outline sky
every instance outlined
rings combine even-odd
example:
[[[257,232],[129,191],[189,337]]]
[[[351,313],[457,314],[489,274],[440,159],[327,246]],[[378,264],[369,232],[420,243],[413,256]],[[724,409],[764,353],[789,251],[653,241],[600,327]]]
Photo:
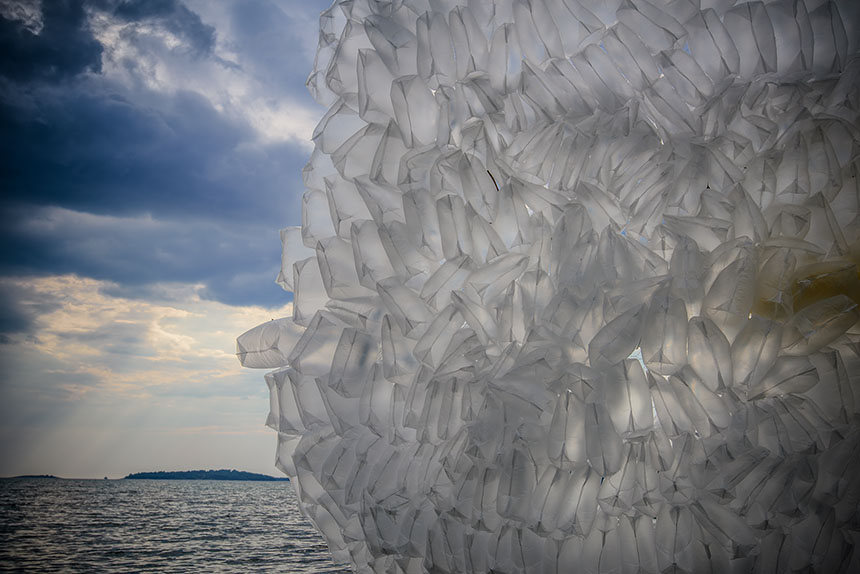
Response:
[[[279,228],[301,224],[302,167],[312,151],[311,133],[325,110],[313,101],[303,84],[312,68],[320,14],[331,2],[315,0],[0,0],[0,405],[0,475],[45,474],[83,478],[120,477],[135,471],[232,468],[274,475],[275,433],[263,425],[269,406],[263,371],[240,368],[235,355],[235,337],[261,322],[291,314],[291,297],[274,282],[280,263]]]

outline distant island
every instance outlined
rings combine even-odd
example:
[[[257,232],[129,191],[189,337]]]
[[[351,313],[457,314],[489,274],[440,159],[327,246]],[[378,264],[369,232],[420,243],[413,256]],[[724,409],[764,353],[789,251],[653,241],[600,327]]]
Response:
[[[277,477],[261,474],[242,471],[223,469],[217,470],[168,471],[145,472],[133,473],[126,476],[125,479],[144,479],[167,480],[214,480],[237,481],[288,481],[289,479],[285,477]]]

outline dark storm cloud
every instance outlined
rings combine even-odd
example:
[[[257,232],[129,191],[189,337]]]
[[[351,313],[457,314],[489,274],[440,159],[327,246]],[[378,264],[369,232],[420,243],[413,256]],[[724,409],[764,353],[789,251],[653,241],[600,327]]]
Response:
[[[0,108],[0,154],[9,160],[0,167],[6,195],[0,232],[0,273],[18,275],[69,273],[117,282],[133,291],[158,282],[206,283],[208,297],[230,304],[282,305],[286,296],[273,282],[278,256],[278,227],[297,222],[304,150],[287,143],[251,146],[239,145],[251,135],[246,127],[231,122],[215,112],[207,101],[192,92],[160,97],[159,105],[147,108],[134,105],[121,97],[80,92],[69,95],[43,96],[37,114],[25,114],[11,105]],[[114,218],[83,218],[85,213]]]
[[[0,283],[0,343],[8,341],[8,335],[25,334],[32,334],[38,317],[59,309],[61,305],[56,301],[43,297],[22,285],[8,281]]]
[[[249,128],[216,112],[204,97],[187,91],[169,95],[151,94],[149,107],[134,104],[117,92],[79,90],[70,92],[43,90],[37,93],[37,111],[30,114],[24,105],[0,104],[0,155],[6,160],[0,164],[0,177],[4,182],[6,200],[43,205],[54,205],[82,211],[123,215],[149,213],[155,216],[185,215],[278,225],[285,214],[271,206],[287,204],[283,191],[288,183],[300,189],[300,172],[305,152],[295,145],[240,146],[253,136]]]
[[[42,29],[37,34],[27,28],[24,23],[0,17],[0,75],[17,82],[37,80],[60,81],[87,71],[100,72],[103,47],[94,37],[87,20],[86,6],[108,12],[127,23],[154,23],[185,41],[192,51],[199,53],[210,53],[215,43],[215,30],[202,22],[198,15],[176,0],[138,0],[128,1],[95,0],[91,2],[76,0],[53,0],[42,3]]]
[[[22,60],[12,65],[3,58],[6,83],[0,85],[0,175],[4,195],[0,205],[0,275],[23,277],[70,273],[114,282],[116,295],[149,298],[161,283],[205,284],[204,296],[229,304],[281,305],[289,298],[273,281],[278,261],[278,228],[298,222],[301,170],[307,151],[294,143],[260,143],[251,127],[240,118],[221,113],[202,95],[188,91],[156,92],[137,86],[134,91],[100,76],[81,74],[98,71],[101,45],[93,39],[80,4],[45,2],[42,33],[35,35],[21,25],[1,18],[3,39]],[[211,50],[216,32],[182,4],[171,0],[91,4],[130,23],[148,21],[179,36],[200,54]],[[0,333],[27,332],[33,315],[20,307],[18,293],[9,293],[0,306]]]
[[[35,80],[50,81],[60,81],[87,71],[98,72],[101,68],[102,45],[93,37],[88,25],[83,3],[72,0],[53,0],[43,3],[42,12],[43,27],[38,35],[34,33],[19,22],[0,17],[0,76],[19,82]]]
[[[71,273],[117,283],[110,295],[146,299],[159,296],[159,282],[206,284],[203,296],[229,304],[283,305],[289,298],[274,282],[279,260],[277,232],[273,230],[249,229],[246,225],[200,219],[183,221],[97,216],[52,208],[20,208],[8,210],[2,214],[8,228],[0,246],[0,273],[21,276]],[[15,318],[12,314],[8,320],[13,325]]]
[[[205,286],[201,295],[227,304],[279,306],[290,298],[273,282],[279,261],[278,228],[300,223],[301,169],[309,152],[295,142],[263,142],[242,114],[218,108],[204,94],[176,88],[153,89],[151,61],[167,61],[174,72],[200,65],[221,65],[214,53],[217,31],[179,0],[95,0],[85,2],[43,1],[42,28],[36,34],[20,22],[0,17],[0,224],[0,278],[73,274],[111,282],[116,296],[155,298],[160,284],[181,283]],[[310,65],[287,29],[294,25],[280,6],[261,2],[233,6],[230,25],[251,86],[274,86],[268,95],[303,91],[303,79]],[[28,333],[38,312],[21,307],[23,292],[0,293],[0,333]],[[142,59],[120,53],[114,62],[129,74],[126,79],[102,76],[102,56],[115,55],[115,46],[102,46],[92,32],[96,18],[103,27],[106,21]]]

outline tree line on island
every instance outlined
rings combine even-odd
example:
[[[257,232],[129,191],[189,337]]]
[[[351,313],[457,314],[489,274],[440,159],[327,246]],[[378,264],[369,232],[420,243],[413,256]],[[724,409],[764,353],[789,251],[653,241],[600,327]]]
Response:
[[[285,477],[275,477],[267,475],[229,469],[220,469],[218,470],[165,471],[145,472],[133,473],[126,476],[125,479],[187,480],[217,480],[240,481],[288,481],[289,479]]]

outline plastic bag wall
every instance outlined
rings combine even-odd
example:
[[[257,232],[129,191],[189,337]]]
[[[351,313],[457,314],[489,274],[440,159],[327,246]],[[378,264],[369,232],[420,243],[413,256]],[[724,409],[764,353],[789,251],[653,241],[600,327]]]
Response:
[[[253,328],[238,339],[238,357],[248,367],[266,368],[272,405],[267,424],[278,433],[277,466],[293,479],[304,511],[328,540],[333,555],[361,573],[860,572],[860,278],[860,122],[860,2],[692,0],[351,0],[338,2],[322,15],[319,50],[308,86],[328,111],[314,133],[315,150],[305,170],[302,226],[282,230],[283,267],[277,281],[294,295],[294,315]]]

